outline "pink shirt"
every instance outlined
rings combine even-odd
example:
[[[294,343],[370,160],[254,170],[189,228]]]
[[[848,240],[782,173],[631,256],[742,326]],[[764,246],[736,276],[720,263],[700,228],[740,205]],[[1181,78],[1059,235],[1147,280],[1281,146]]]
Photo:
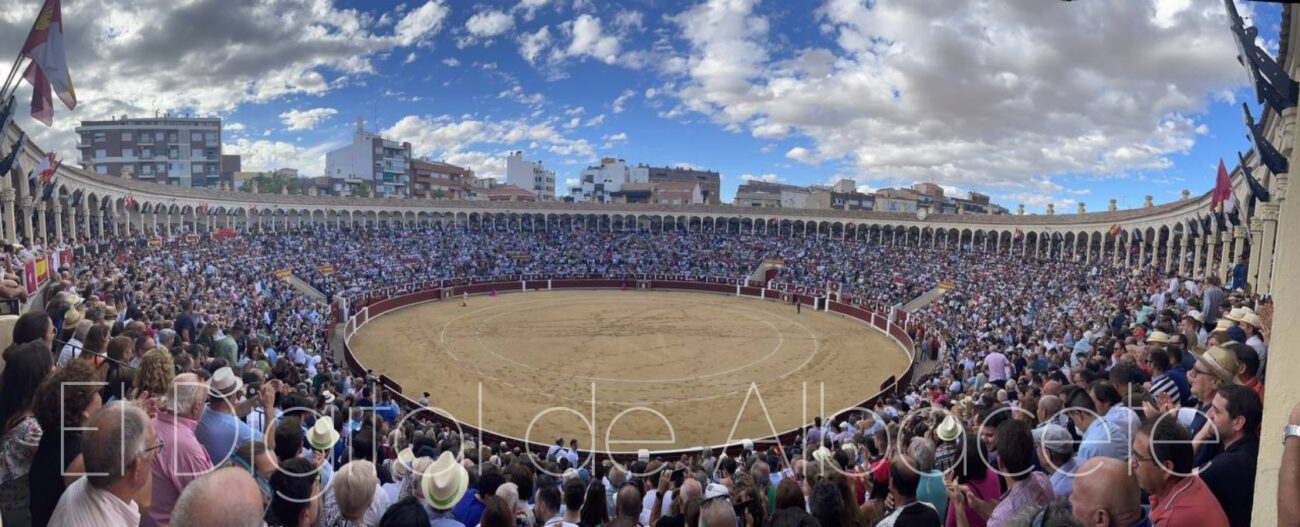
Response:
[[[1004,380],[1008,379],[1007,370],[1008,361],[1005,355],[999,352],[994,352],[985,357],[984,362],[988,376],[990,381]]]
[[[139,524],[143,527],[158,527],[168,523],[176,502],[187,484],[214,468],[205,448],[197,441],[194,431],[198,425],[197,421],[160,410],[153,422],[156,438],[162,441],[163,446],[156,455],[152,468],[152,504],[148,513]]]

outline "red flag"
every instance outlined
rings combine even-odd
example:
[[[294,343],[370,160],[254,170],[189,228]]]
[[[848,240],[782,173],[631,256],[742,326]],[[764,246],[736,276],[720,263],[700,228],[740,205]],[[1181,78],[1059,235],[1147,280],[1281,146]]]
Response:
[[[53,94],[57,95],[69,109],[75,109],[76,97],[64,53],[63,30],[60,0],[46,0],[21,51],[21,55],[32,60],[24,73],[24,77],[33,87],[33,95],[31,107],[33,117],[48,126],[52,124],[54,111]]]
[[[1221,158],[1219,166],[1214,189],[1212,194],[1211,209],[1213,210],[1218,209],[1220,205],[1234,200],[1229,175]]]
[[[48,158],[52,160],[52,163],[40,173],[39,179],[42,184],[50,184],[53,180],[54,176],[61,165],[63,159],[54,159],[55,155],[54,153],[50,153]]]

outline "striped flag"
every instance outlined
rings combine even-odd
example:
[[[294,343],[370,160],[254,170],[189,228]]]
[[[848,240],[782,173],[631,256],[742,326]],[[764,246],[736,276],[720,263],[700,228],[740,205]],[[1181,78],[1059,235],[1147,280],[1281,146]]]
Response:
[[[48,126],[52,125],[54,111],[53,94],[56,94],[69,110],[75,109],[76,97],[64,52],[63,29],[60,0],[46,0],[21,51],[21,56],[31,59],[23,78],[33,85],[33,94],[31,108],[33,117]]]

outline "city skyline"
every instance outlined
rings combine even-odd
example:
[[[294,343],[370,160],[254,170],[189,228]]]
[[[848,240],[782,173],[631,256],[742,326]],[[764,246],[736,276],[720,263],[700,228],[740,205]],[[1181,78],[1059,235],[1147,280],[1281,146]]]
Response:
[[[730,203],[738,186],[749,178],[803,185],[827,185],[844,176],[871,190],[933,181],[952,191],[979,191],[1009,209],[1022,202],[1033,213],[1054,202],[1058,212],[1082,200],[1089,210],[1103,210],[1112,197],[1124,208],[1141,206],[1144,194],[1166,203],[1188,188],[1196,196],[1213,186],[1214,166],[1248,147],[1240,132],[1239,103],[1251,102],[1220,0],[1113,1],[1080,3],[979,2],[953,9],[942,2],[813,2],[804,10],[772,2],[588,2],[526,0],[468,5],[460,2],[273,4],[235,14],[211,1],[184,5],[118,2],[64,5],[69,61],[82,101],[75,112],[59,108],[53,128],[29,127],[39,142],[73,158],[77,122],[166,112],[222,116],[224,153],[242,155],[245,171],[293,166],[305,176],[324,175],[325,152],[349,143],[357,115],[383,136],[413,144],[413,154],[472,168],[480,176],[503,179],[507,154],[515,150],[557,172],[556,193],[563,197],[583,169],[608,156],[651,165],[697,167],[722,173],[722,200]],[[16,49],[39,2],[26,0],[0,20],[0,47]],[[1238,8],[1260,29],[1264,46],[1274,52],[1280,23],[1277,6],[1245,3]],[[253,16],[296,21],[301,31],[265,34]],[[1133,29],[1109,29],[1099,20],[1134,19]],[[1070,28],[1054,20],[1093,20]],[[147,27],[132,14],[152,11]]]

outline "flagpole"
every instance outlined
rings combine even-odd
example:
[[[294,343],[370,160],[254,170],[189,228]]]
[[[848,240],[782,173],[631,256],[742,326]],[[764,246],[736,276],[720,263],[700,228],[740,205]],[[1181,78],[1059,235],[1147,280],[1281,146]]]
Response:
[[[17,86],[19,81],[15,81],[15,77],[19,68],[24,58],[23,48],[20,48],[3,86],[0,86],[0,100],[5,100],[12,92],[16,92]],[[35,30],[48,1],[48,0],[42,2],[31,27],[28,34],[28,39]],[[27,39],[25,37],[23,47],[25,47]],[[15,84],[11,87],[11,83]]]

